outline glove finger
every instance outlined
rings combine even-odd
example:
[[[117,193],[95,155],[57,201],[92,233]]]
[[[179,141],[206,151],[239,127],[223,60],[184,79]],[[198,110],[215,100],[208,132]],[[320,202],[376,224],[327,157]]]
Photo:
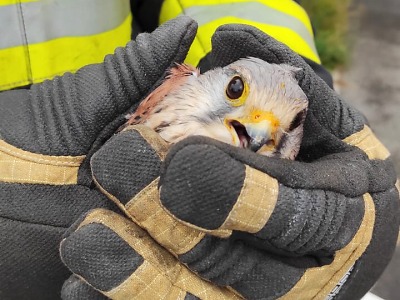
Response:
[[[313,114],[319,123],[335,136],[342,139],[350,135],[363,129],[365,123],[365,119],[360,113],[340,99],[340,98],[320,77],[316,75],[308,64],[299,55],[295,53],[285,45],[277,41],[263,32],[253,27],[245,25],[229,24],[218,28],[212,39],[212,60],[214,66],[224,66],[233,62],[242,57],[252,56],[260,58],[271,63],[292,65],[303,70],[297,74],[297,78],[301,87],[309,99],[309,113]],[[247,43],[243,44],[244,39]]]
[[[298,259],[300,267],[283,261],[274,255],[270,255],[266,252],[260,251],[239,240],[227,239],[222,239],[212,236],[207,236],[192,249],[186,253],[179,255],[178,259],[199,275],[204,278],[219,285],[228,286],[236,291],[246,299],[277,299],[291,289],[294,285],[301,277],[304,271],[307,266],[316,266],[316,262],[310,262],[314,259]]]
[[[9,143],[19,148],[38,153],[56,155],[79,155],[86,154],[96,139],[106,126],[110,126],[102,139],[108,138],[123,121],[123,116],[114,124],[108,125],[133,105],[144,97],[163,75],[167,68],[176,62],[183,61],[196,33],[197,25],[193,20],[187,17],[179,17],[161,26],[152,33],[141,34],[124,48],[118,48],[113,55],[109,55],[105,58],[104,63],[85,66],[73,74],[67,73],[63,76],[34,85],[28,90],[9,91],[2,93],[2,104],[0,108],[0,124],[2,138]]]
[[[393,174],[380,172],[379,176],[385,176],[388,181],[370,182],[374,175],[367,173],[374,168],[369,168],[366,159],[349,157],[349,153],[319,162],[307,163],[267,158],[221,143],[198,137],[194,137],[173,147],[166,158],[160,181],[160,202],[173,216],[186,224],[214,234],[227,230],[233,230],[255,234],[257,247],[269,247],[269,245],[298,254],[325,249],[331,253],[345,245],[357,230],[363,216],[365,198],[366,193],[387,191],[394,186]],[[341,234],[341,238],[336,237]]]
[[[149,237],[146,232],[133,223],[118,214],[102,209],[97,209],[82,217],[68,232],[60,247],[61,258],[74,274],[83,279],[90,285],[111,299],[163,299],[167,298],[174,299],[187,296],[194,296],[206,299],[239,299],[236,295],[226,288],[218,287],[201,279],[178,262],[176,258],[162,248]]]
[[[148,185],[158,178],[160,171],[162,161],[167,153],[168,145],[154,131],[144,126],[139,125],[129,127],[122,132],[112,137],[99,151],[95,153],[91,159],[91,165],[92,175],[97,184],[106,195],[114,201],[122,209],[124,209],[124,205]]]
[[[112,137],[91,159],[91,165],[92,175],[98,188],[113,201],[124,211],[126,215],[143,228],[160,244],[174,254],[184,253],[204,237],[204,233],[195,229],[186,226],[164,211],[159,201],[158,188],[159,177],[161,166],[167,152],[168,146],[156,132],[144,126],[132,126]]]
[[[61,299],[66,300],[79,300],[83,299],[90,300],[103,300],[110,299],[105,296],[86,283],[75,275],[71,275],[69,279],[64,282],[61,292]]]
[[[317,189],[330,191],[350,197],[356,197],[368,192],[381,192],[391,188],[395,185],[396,179],[394,168],[385,160],[372,161],[358,148],[342,143],[342,152],[334,153],[319,160],[308,163],[283,159],[271,158],[259,155],[255,153],[204,137],[191,137],[171,147],[163,166],[162,185],[164,185],[167,176],[180,176],[170,181],[185,187],[189,185],[183,178],[188,177],[197,178],[196,187],[191,189],[195,192],[202,184],[210,184],[214,187],[221,185],[221,193],[229,187],[242,186],[246,165],[268,175],[287,187],[302,189]],[[222,181],[217,184],[212,184],[216,179]],[[203,190],[211,186],[204,186]],[[209,193],[214,192],[210,189]],[[229,182],[223,183],[224,180]]]
[[[333,294],[337,284],[343,279],[342,285],[346,280],[348,275],[355,263],[365,252],[370,242],[374,224],[374,212],[365,215],[360,226],[361,230],[355,234],[345,246],[333,255],[324,255],[312,254],[294,257],[288,256],[281,252],[258,250],[250,241],[244,241],[239,237],[233,235],[227,239],[222,239],[215,237],[207,236],[191,250],[179,256],[179,260],[201,276],[220,285],[228,285],[247,299],[287,299],[325,299],[332,290]],[[367,209],[373,208],[372,199],[365,201],[368,205]],[[363,288],[365,292],[372,285],[368,283]],[[375,273],[373,278],[377,278]]]
[[[234,232],[227,240],[211,236],[206,236],[189,251],[178,256],[179,260],[201,276],[220,285],[226,285],[236,290],[247,299],[276,299],[282,296],[286,299],[325,299],[330,292],[335,295],[340,287],[345,283],[355,264],[360,259],[365,260],[366,256],[370,259],[380,261],[384,260],[386,265],[395,246],[397,226],[382,225],[382,220],[375,219],[375,214],[379,215],[383,210],[389,220],[385,222],[398,224],[396,213],[390,213],[391,209],[398,212],[397,193],[393,188],[390,198],[393,200],[388,208],[386,200],[377,206],[367,194],[361,199],[344,199],[338,201],[328,193],[324,207],[313,206],[308,212],[309,220],[305,220],[303,224],[299,224],[295,217],[304,218],[304,213],[300,212],[290,219],[295,224],[275,224],[275,228],[267,224],[268,228],[264,233],[269,234],[268,230],[279,231],[287,235],[278,236],[271,240],[271,244],[283,240],[294,231],[298,231],[297,225],[301,227],[301,234],[289,243],[274,248],[258,249],[261,236],[254,235],[252,240],[248,234],[245,239],[240,232]],[[360,285],[353,286],[359,295],[366,292],[378,278],[385,267],[375,265],[364,274],[365,278]],[[292,199],[285,199],[287,203],[283,203],[279,209],[279,198],[277,204],[277,214],[273,214],[268,222],[275,222],[286,206]],[[338,247],[338,251],[323,251],[304,253],[306,247],[313,251],[320,247]],[[314,216],[322,213],[321,222],[318,226],[313,228],[313,224],[306,223],[319,221],[311,220],[314,209]],[[389,236],[394,236],[388,241],[375,230],[390,230]],[[303,249],[299,248],[298,254],[293,258],[292,248],[300,243],[304,243]],[[374,252],[371,248],[380,248],[376,257],[370,256]],[[360,224],[356,224],[352,218],[357,219],[361,212]],[[314,204],[319,204],[315,199],[311,199]],[[313,236],[305,242],[307,236]],[[340,212],[335,212],[334,205]],[[294,206],[299,202],[287,205]],[[323,238],[320,232],[325,232]],[[344,226],[337,226],[340,222]],[[312,243],[316,247],[312,250]],[[307,202],[305,198],[303,205]],[[334,219],[339,216],[339,220]],[[278,229],[279,225],[283,227]]]

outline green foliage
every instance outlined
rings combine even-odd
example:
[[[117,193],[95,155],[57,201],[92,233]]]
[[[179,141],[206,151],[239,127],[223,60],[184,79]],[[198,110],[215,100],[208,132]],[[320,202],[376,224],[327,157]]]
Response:
[[[348,32],[349,16],[351,0],[302,0],[301,4],[309,15],[315,30],[315,42],[323,65],[329,69],[333,69],[338,66],[346,64],[348,57],[349,49]]]

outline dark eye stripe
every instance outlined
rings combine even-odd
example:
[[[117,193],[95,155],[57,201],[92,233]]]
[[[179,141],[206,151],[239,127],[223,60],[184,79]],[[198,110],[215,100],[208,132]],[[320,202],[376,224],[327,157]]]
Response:
[[[289,127],[289,132],[293,130],[298,127],[304,121],[306,114],[306,109],[304,109],[296,115],[296,116],[291,123]]]

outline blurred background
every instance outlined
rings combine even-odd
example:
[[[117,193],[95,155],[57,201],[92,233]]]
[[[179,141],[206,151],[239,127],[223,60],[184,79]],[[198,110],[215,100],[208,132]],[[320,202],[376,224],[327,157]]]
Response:
[[[350,104],[357,108],[367,117],[374,132],[390,151],[398,174],[400,174],[400,0],[394,0],[317,0],[302,0],[301,4],[309,14],[316,32],[316,44],[322,60],[323,64],[331,70],[334,76],[335,88]],[[372,290],[375,295],[387,300],[395,300],[400,299],[400,242],[398,245],[397,250],[390,264]]]

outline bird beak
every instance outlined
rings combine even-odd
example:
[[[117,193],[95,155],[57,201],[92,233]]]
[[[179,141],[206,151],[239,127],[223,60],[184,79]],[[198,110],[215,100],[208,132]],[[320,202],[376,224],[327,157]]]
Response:
[[[228,128],[233,138],[233,143],[243,148],[247,148],[255,152],[262,151],[262,152],[274,150],[276,145],[276,133],[280,125],[279,121],[272,112],[266,111],[254,110],[247,116],[243,118],[231,118],[225,120],[225,124]]]

